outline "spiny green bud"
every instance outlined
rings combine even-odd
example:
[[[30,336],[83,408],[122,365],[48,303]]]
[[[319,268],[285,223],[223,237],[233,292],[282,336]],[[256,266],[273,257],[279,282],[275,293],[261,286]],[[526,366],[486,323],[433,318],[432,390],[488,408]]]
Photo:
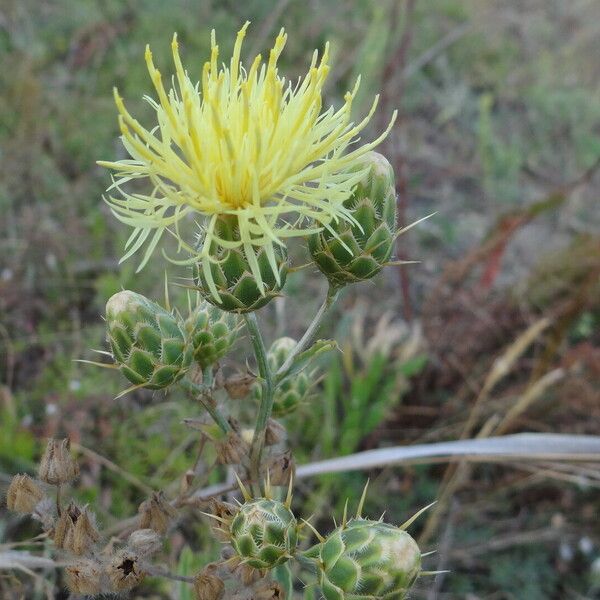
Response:
[[[421,553],[414,539],[402,529],[380,521],[356,518],[337,528],[320,544],[317,560],[319,575],[319,583],[325,600],[364,600],[368,599],[403,600],[419,575],[421,568]]]
[[[233,548],[245,564],[257,569],[269,569],[287,561],[294,554],[298,540],[298,524],[296,518],[286,504],[275,500],[263,498],[248,501],[242,505],[230,524],[230,537]]]
[[[243,247],[227,248],[215,244],[211,251],[211,261],[195,265],[193,276],[199,291],[207,301],[224,311],[240,313],[252,312],[264,306],[279,294],[285,283],[288,270],[287,248],[277,245],[265,247],[261,246],[252,246],[254,254],[254,267],[250,264]],[[220,216],[215,226],[215,232],[221,240],[240,240],[236,217]],[[270,258],[266,248],[273,248],[273,254]],[[204,268],[209,269],[211,277],[207,277]],[[210,281],[214,282],[214,288],[211,289]],[[256,277],[259,272],[260,278]]]
[[[273,417],[283,417],[295,411],[301,403],[307,399],[314,381],[314,372],[308,373],[304,370],[282,380],[275,392],[272,411]],[[267,358],[271,371],[276,372],[284,363],[297,344],[295,339],[288,337],[283,337],[274,341],[268,351]],[[256,399],[260,399],[261,389],[260,385],[254,385],[253,395]]]
[[[125,290],[112,296],[106,304],[106,318],[109,341],[114,359],[124,376],[134,385],[156,390],[165,388],[182,378],[191,365],[192,357],[191,347],[185,337],[182,320],[178,315],[171,313],[142,295],[131,291]]]
[[[354,170],[366,172],[350,197],[344,204],[356,222],[341,220],[331,225],[331,230],[326,229],[308,238],[308,244],[311,255],[317,266],[334,286],[341,287],[350,283],[367,280],[378,274],[390,259],[393,249],[396,232],[396,200],[393,168],[384,156],[375,152],[369,152],[357,162]]]
[[[201,300],[185,321],[185,328],[192,347],[193,358],[199,366],[203,369],[214,364],[229,352],[237,337],[240,328],[240,324],[236,316],[222,311]]]

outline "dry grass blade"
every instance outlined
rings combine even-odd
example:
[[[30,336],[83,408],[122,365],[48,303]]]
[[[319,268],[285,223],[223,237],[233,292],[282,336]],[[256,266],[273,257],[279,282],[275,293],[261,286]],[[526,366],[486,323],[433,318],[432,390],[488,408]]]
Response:
[[[495,430],[496,435],[502,435],[509,429],[513,422],[531,406],[548,389],[563,378],[566,374],[565,370],[561,368],[557,368],[547,373],[538,379],[526,389],[524,393],[518,400],[509,410]]]

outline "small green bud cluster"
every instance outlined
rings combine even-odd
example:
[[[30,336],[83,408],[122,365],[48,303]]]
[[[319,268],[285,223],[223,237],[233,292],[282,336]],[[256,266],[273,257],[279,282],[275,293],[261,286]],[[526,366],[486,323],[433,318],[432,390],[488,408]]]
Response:
[[[290,414],[296,410],[300,405],[308,400],[312,388],[316,382],[316,371],[303,370],[298,373],[284,378],[280,382],[274,394],[272,413],[274,417],[280,418]],[[267,354],[267,359],[271,370],[274,374],[280,369],[297,345],[297,341],[289,337],[283,337],[275,340],[270,347]],[[262,389],[256,383],[253,388],[254,399],[260,399]]]
[[[106,304],[107,335],[115,363],[126,378],[133,384],[133,388],[140,387],[155,390],[163,389],[181,380],[195,362],[203,369],[215,363],[228,353],[237,338],[239,323],[236,317],[213,308],[204,302],[198,303],[185,321],[177,311],[169,311],[140,294],[127,290],[114,294]]]

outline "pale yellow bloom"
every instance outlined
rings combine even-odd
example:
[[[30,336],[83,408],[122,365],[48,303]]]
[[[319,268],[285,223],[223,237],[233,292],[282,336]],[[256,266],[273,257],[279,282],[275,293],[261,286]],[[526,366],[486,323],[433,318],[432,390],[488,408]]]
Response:
[[[288,81],[278,74],[277,63],[288,36],[281,30],[265,64],[259,54],[246,70],[239,59],[247,26],[247,22],[238,34],[229,66],[218,66],[219,49],[212,31],[210,60],[204,64],[201,81],[194,85],[181,63],[176,35],[172,43],[175,72],[172,88],[167,92],[147,46],[145,59],[158,98],[145,97],[156,112],[157,125],[147,130],[129,113],[117,91],[115,95],[123,144],[132,159],[98,163],[116,171],[111,189],[119,193],[107,199],[116,217],[133,228],[123,259],[128,258],[148,242],[140,268],[145,264],[165,231],[173,232],[182,248],[191,254],[190,261],[211,261],[209,250],[214,242],[223,247],[242,247],[260,287],[262,282],[255,264],[255,249],[263,246],[272,257],[273,244],[283,244],[283,238],[304,235],[327,226],[335,219],[351,219],[343,204],[362,175],[348,169],[352,163],[379,143],[389,132],[396,114],[383,134],[368,144],[349,148],[375,112],[377,96],[366,118],[356,124],[351,121],[351,106],[359,84],[346,94],[343,106],[337,110],[331,107],[322,112],[322,89],[329,71],[327,44],[320,59],[315,50],[307,75],[295,83]],[[226,241],[215,234],[215,225],[219,215],[236,215],[240,239]],[[201,229],[200,244],[185,240],[178,225],[186,215],[194,215]],[[125,184],[139,178],[149,178],[152,189],[149,195],[125,190]]]

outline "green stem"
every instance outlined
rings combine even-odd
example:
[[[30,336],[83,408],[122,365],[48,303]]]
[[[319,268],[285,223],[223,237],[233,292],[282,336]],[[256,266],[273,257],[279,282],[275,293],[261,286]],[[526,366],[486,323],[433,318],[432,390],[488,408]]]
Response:
[[[304,351],[311,344],[313,339],[329,310],[336,300],[338,296],[340,288],[330,285],[326,297],[315,316],[298,343],[294,348],[284,363],[276,373],[276,381],[278,382],[285,378],[287,373],[291,367],[296,357]]]
[[[262,383],[262,394],[254,432],[250,454],[250,475],[253,482],[258,486],[260,475],[260,468],[265,438],[266,427],[271,414],[274,399],[275,383],[272,372],[268,365],[267,352],[254,312],[244,315],[245,320],[249,333]]]
[[[224,433],[231,431],[231,427],[222,413],[218,409],[217,407],[212,404],[208,397],[207,391],[204,386],[197,385],[188,379],[184,379],[180,383],[183,388],[190,393],[197,396],[197,398]]]

